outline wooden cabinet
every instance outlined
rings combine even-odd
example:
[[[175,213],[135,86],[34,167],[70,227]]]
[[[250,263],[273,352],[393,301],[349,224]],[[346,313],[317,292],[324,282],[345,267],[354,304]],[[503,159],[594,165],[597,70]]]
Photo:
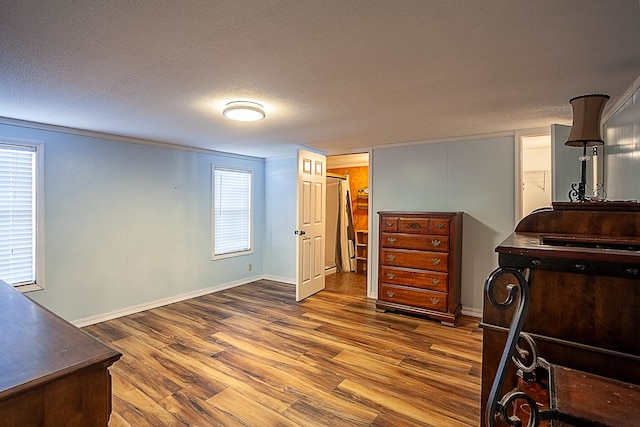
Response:
[[[385,310],[396,310],[430,317],[450,326],[454,326],[461,315],[460,286],[462,226],[463,212],[379,212],[378,295],[376,307]]]
[[[560,412],[568,409],[572,416],[584,416],[574,409],[583,406],[600,411],[600,416],[613,419],[624,413],[622,403],[634,414],[626,417],[626,422],[601,420],[594,425],[583,421],[574,425],[640,426],[639,399],[615,392],[614,385],[608,381],[592,390],[593,375],[633,384],[636,389],[640,382],[640,317],[637,312],[640,305],[640,203],[598,202],[575,203],[553,202],[553,209],[539,210],[522,219],[511,236],[496,248],[500,269],[511,273],[486,282],[483,316],[482,403],[482,426],[493,425],[493,396],[500,398],[518,386],[517,369],[508,351],[515,355],[515,339],[526,333],[536,341],[537,353],[522,345],[522,349],[541,356],[551,364],[564,367],[554,372],[580,371],[580,381],[570,380],[572,391],[566,391],[557,383],[551,386],[551,406],[560,399],[571,403],[570,408],[565,404],[555,407]],[[598,401],[604,387],[610,387],[605,401]],[[508,285],[518,289],[510,303],[509,290]],[[513,272],[526,276],[526,280],[519,281]],[[495,425],[506,426],[506,422],[499,420]],[[583,399],[579,406],[576,399]]]
[[[368,254],[368,230],[356,230],[356,273],[366,273]]]
[[[3,427],[22,426],[66,426],[108,426],[111,410],[111,379],[108,367],[120,358],[121,354],[40,306],[0,280],[0,423]]]

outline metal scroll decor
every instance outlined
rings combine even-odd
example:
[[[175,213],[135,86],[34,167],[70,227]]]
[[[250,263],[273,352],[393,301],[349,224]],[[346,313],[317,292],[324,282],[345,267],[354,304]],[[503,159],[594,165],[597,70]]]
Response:
[[[522,422],[513,410],[515,401],[524,400],[530,405],[530,417],[526,427],[538,426],[540,422],[540,414],[534,399],[522,392],[514,390],[499,398],[510,364],[512,360],[523,372],[532,372],[537,365],[537,351],[533,340],[525,333],[521,333],[529,299],[529,270],[523,271],[510,268],[498,268],[491,273],[485,283],[485,291],[488,299],[493,306],[501,310],[505,310],[517,305],[509,330],[506,342],[490,392],[485,413],[485,422],[487,426],[495,427],[498,416],[510,426],[522,426]],[[525,357],[530,354],[518,346],[518,342],[521,338],[525,340],[533,353],[534,358],[532,365],[526,365],[515,356]],[[507,293],[506,297],[501,301],[496,298],[497,286],[504,286]],[[510,283],[509,277],[515,279],[515,283]]]

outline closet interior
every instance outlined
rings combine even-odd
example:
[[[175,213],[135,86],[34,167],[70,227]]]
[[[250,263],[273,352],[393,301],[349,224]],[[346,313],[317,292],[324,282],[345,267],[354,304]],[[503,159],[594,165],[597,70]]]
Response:
[[[368,248],[368,200],[369,196],[368,181],[368,153],[363,154],[334,156],[327,157],[326,206],[327,217],[325,254],[327,275],[338,273],[354,273],[366,275]]]

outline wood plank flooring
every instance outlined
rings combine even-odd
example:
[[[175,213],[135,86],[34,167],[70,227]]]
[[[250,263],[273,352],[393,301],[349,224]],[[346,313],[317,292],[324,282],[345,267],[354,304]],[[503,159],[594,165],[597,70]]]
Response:
[[[325,289],[331,291],[338,292],[342,294],[355,295],[365,297],[367,294],[367,279],[366,275],[353,272],[342,272],[340,273],[330,274],[325,276]]]
[[[324,290],[300,303],[295,302],[295,288],[291,285],[264,280],[83,328],[123,353],[123,358],[112,366],[113,390],[113,410],[109,426],[445,426],[478,426],[480,417],[481,355],[482,335],[477,319],[463,317],[457,328],[445,327],[436,322],[398,314],[376,312],[374,301],[362,296]]]

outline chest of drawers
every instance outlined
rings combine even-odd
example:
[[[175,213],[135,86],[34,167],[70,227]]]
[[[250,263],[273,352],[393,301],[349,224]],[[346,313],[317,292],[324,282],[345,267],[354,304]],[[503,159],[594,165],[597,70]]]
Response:
[[[461,315],[460,283],[462,226],[463,212],[391,212],[379,212],[378,295],[376,308],[386,310],[394,310],[431,317],[449,326],[454,326]]]

